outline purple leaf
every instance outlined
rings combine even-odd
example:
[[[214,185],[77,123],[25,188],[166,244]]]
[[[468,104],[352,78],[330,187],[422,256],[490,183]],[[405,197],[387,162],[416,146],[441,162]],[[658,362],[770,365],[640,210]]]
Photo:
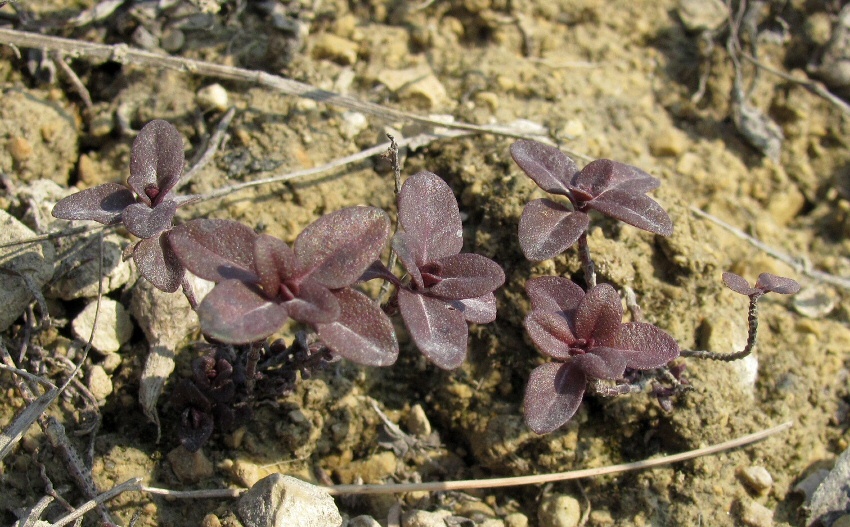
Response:
[[[157,288],[165,292],[175,292],[181,285],[185,270],[169,244],[169,233],[163,233],[163,235],[140,240],[135,246],[133,252],[133,258],[141,275]]]
[[[626,367],[642,370],[657,368],[662,366],[679,356],[679,346],[672,337],[654,325],[646,323],[633,322],[622,325],[616,342],[614,346],[626,359]]]
[[[399,310],[412,339],[423,355],[440,368],[450,370],[459,367],[466,357],[468,330],[462,311],[453,308],[444,301],[423,295],[400,289],[398,293]]]
[[[472,323],[483,324],[492,322],[496,319],[497,309],[495,296],[492,292],[479,297],[452,301],[452,305],[461,311],[466,321]]]
[[[616,339],[622,322],[623,310],[619,296],[612,286],[608,284],[600,284],[588,291],[575,314],[575,331],[578,338],[587,340],[594,339],[599,345],[608,345]]]
[[[230,279],[237,279],[249,282],[257,281],[257,277],[254,271],[254,242],[257,236],[252,229],[236,221],[213,219],[201,219],[190,221],[169,231],[169,239],[172,247],[185,268],[197,276],[210,281],[219,282]]]
[[[182,174],[185,157],[182,137],[174,126],[164,120],[154,120],[145,125],[133,142],[130,160],[130,176],[127,182],[145,204],[152,206],[162,202],[178,182]]]
[[[622,378],[626,367],[626,359],[622,350],[603,347],[593,347],[592,352],[573,356],[570,362],[573,366],[582,370],[586,376],[598,379],[610,380],[614,380]]]
[[[143,203],[135,203],[125,208],[122,214],[122,221],[130,233],[140,238],[150,238],[171,227],[173,218],[179,203],[173,200],[167,200],[152,208]]]
[[[349,360],[368,366],[388,366],[394,364],[398,357],[399,349],[393,326],[387,315],[364,294],[348,288],[332,292],[340,305],[340,317],[332,323],[315,325],[320,340],[335,353]]]
[[[722,275],[722,280],[727,287],[733,291],[746,296],[750,296],[758,292],[758,290],[750,286],[748,282],[741,276],[731,272],[724,272]]]
[[[524,325],[528,334],[540,352],[556,360],[566,360],[571,357],[570,350],[572,345],[577,340],[567,319],[558,313],[547,311],[532,311],[525,318]]]
[[[606,159],[599,159],[591,162],[572,178],[571,187],[580,201],[586,201],[597,198],[612,190],[620,190],[633,195],[643,194],[660,186],[660,181],[637,167]]]
[[[401,286],[401,282],[381,261],[376,259],[360,276],[357,281],[360,282],[365,282],[374,279],[383,279],[397,286]]]
[[[284,303],[290,317],[300,322],[312,324],[329,323],[338,319],[340,315],[340,306],[332,292],[327,288],[311,278],[306,278],[299,284],[295,298]]]
[[[268,301],[256,287],[237,280],[228,280],[218,283],[203,300],[197,310],[203,333],[224,343],[243,344],[262,340],[274,333],[281,327],[288,317],[287,308],[279,303]]]
[[[438,176],[432,173],[422,171],[405,180],[398,197],[398,220],[404,231],[417,241],[422,251],[416,264],[421,265],[430,261],[459,253],[463,245],[461,221],[457,202],[449,186]]]
[[[297,259],[292,249],[283,241],[268,235],[259,235],[254,242],[254,268],[259,278],[259,282],[267,297],[274,298],[281,293],[281,280],[291,278],[295,273],[297,266]]]
[[[435,266],[438,270],[437,275],[442,280],[428,289],[428,294],[445,299],[455,299],[476,298],[493,291],[502,285],[505,279],[504,273],[500,266],[488,258],[481,255],[470,253],[465,253],[448,256],[432,262],[425,267]]]
[[[545,198],[531,201],[524,208],[519,224],[519,242],[525,256],[532,261],[542,261],[556,256],[574,244],[587,229],[589,225],[589,218],[585,213],[578,211],[573,211],[558,203]]]
[[[586,377],[582,371],[568,362],[564,364],[560,363],[548,363],[535,368],[530,375],[524,399],[524,413],[526,423],[532,431],[538,434],[545,434],[553,431],[561,427],[571,419],[579,407],[586,388]]]
[[[526,140],[519,140],[511,145],[510,150],[511,156],[520,168],[542,189],[549,193],[569,196],[569,182],[579,169],[573,160],[555,147],[534,141]]]
[[[664,209],[656,202],[647,196],[622,189],[616,189],[608,191],[585,204],[589,208],[597,210],[609,216],[646,231],[665,236],[669,236],[673,231],[672,221]]]
[[[303,272],[310,274],[313,279],[331,289],[336,289],[348,286],[355,282],[363,272],[381,253],[389,235],[390,219],[383,210],[373,207],[350,207],[323,216],[303,230],[294,243],[294,251],[303,267]]]
[[[416,240],[409,233],[401,232],[395,235],[392,240],[392,246],[403,266],[418,289],[425,289],[424,282],[418,266],[422,259],[424,252],[419,246]]]
[[[761,273],[756,281],[755,288],[765,292],[773,292],[781,294],[796,294],[801,288],[799,283],[792,279],[775,275],[768,273]]]
[[[584,290],[577,284],[566,278],[555,276],[542,276],[527,280],[525,288],[531,302],[532,310],[539,310],[557,312],[562,312],[566,314],[574,312],[578,307],[585,295]]]
[[[136,202],[132,191],[119,183],[108,183],[88,189],[83,190],[60,200],[53,208],[52,213],[54,217],[67,220],[91,220],[107,225],[112,225],[121,223],[122,210]]]

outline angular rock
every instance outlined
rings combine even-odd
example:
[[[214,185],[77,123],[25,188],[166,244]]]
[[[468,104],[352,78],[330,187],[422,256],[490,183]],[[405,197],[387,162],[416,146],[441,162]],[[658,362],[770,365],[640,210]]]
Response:
[[[174,354],[180,343],[198,324],[197,317],[182,293],[163,293],[145,280],[139,280],[134,288],[130,308],[132,314],[145,334],[149,344],[149,353],[144,366],[140,383],[139,400],[146,415],[156,425],[159,433],[159,421],[156,405],[164,385],[174,368]],[[211,283],[192,277],[190,280],[199,302],[211,288]]]
[[[524,514],[518,512],[509,514],[504,518],[506,527],[528,527],[529,521],[528,517]]]
[[[71,300],[79,298],[91,298],[97,295],[100,281],[103,295],[115,290],[131,281],[137,273],[131,260],[123,260],[123,250],[130,242],[117,234],[109,234],[103,238],[103,261],[101,270],[99,237],[95,234],[77,241],[76,247],[64,247],[60,257],[61,264],[57,273],[59,277],[51,286],[49,294],[65,300]]]
[[[426,437],[430,435],[432,431],[432,427],[422,406],[416,403],[411,409],[407,419],[407,428],[410,433],[419,437]]]
[[[759,494],[767,493],[773,485],[773,480],[771,474],[763,466],[751,466],[745,468],[740,471],[740,476],[742,480],[750,489]]]
[[[241,497],[237,505],[237,515],[246,526],[255,527],[342,527],[343,521],[333,500],[326,490],[289,476],[273,474],[258,482]]]
[[[0,331],[7,329],[23,312],[34,299],[33,290],[40,291],[47,281],[53,276],[54,270],[55,252],[50,242],[45,241],[37,243],[27,243],[0,248],[0,279],[3,285],[0,289],[0,321]],[[4,211],[0,209],[0,246],[14,242],[23,241],[37,235],[15,218]]]
[[[92,337],[92,348],[104,355],[118,351],[122,345],[128,341],[132,335],[133,326],[127,311],[120,303],[108,298],[101,298],[99,311],[96,300],[91,301],[75,319],[72,323],[72,327],[75,337],[86,343]],[[94,325],[97,312],[97,326]],[[95,331],[92,336],[92,327]]]
[[[98,402],[104,401],[113,391],[113,384],[110,377],[102,366],[98,365],[94,365],[89,371],[86,381],[89,390]]]

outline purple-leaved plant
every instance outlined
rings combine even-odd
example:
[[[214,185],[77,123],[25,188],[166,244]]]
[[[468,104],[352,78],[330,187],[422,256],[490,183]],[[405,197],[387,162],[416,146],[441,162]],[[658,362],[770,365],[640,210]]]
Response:
[[[167,240],[177,208],[196,199],[191,196],[177,196],[172,192],[183,172],[184,154],[182,137],[174,126],[164,120],[154,120],[145,125],[133,142],[130,163],[130,175],[125,186],[118,183],[108,183],[78,192],[59,201],[52,212],[55,217],[68,220],[91,220],[107,225],[123,224],[128,231],[140,239],[132,248],[132,256],[141,274],[157,288],[166,292],[174,292],[182,285],[185,271],[171,249]]]
[[[767,273],[760,274],[754,286],[750,286],[746,279],[732,272],[724,272],[722,276],[723,283],[731,290],[749,298],[748,321],[748,337],[746,345],[742,350],[730,353],[722,353],[705,350],[682,350],[682,356],[713,360],[730,361],[742,359],[749,355],[754,349],[757,342],[758,328],[758,301],[766,294],[771,292],[788,295],[797,293],[800,289],[800,284],[792,279]]]
[[[398,198],[398,219],[401,230],[393,238],[392,244],[410,280],[402,283],[387,271],[377,274],[396,284],[399,311],[414,342],[426,358],[442,369],[455,369],[461,365],[467,355],[468,323],[490,323],[496,318],[496,303],[493,291],[504,283],[505,277],[501,267],[493,261],[481,255],[460,252],[463,244],[461,219],[457,202],[449,186],[438,175],[423,171],[408,178],[402,186]]]
[[[519,140],[510,147],[511,155],[520,168],[542,189],[551,194],[566,196],[572,208],[546,198],[530,201],[524,209],[519,224],[519,243],[526,257],[533,261],[542,261],[556,256],[577,242],[586,243],[586,232],[589,225],[588,211],[592,209],[646,231],[666,236],[672,233],[672,221],[660,205],[644,194],[660,185],[658,180],[636,167],[605,159],[594,160],[580,170],[572,159],[554,147],[530,140]]]
[[[638,322],[622,323],[623,310],[619,296],[610,284],[602,284],[591,288],[586,294],[580,286],[565,278],[546,276],[529,280],[525,286],[533,307],[525,320],[525,328],[537,348],[555,361],[538,366],[530,375],[524,401],[525,422],[535,433],[542,434],[556,430],[572,418],[579,406],[590,381],[622,381],[626,369],[645,370],[660,367],[679,356],[679,347],[674,339],[652,324]]]
[[[311,325],[317,332],[321,341],[335,353],[363,364],[380,366],[394,363],[398,353],[398,344],[389,318],[368,297],[350,288],[381,252],[389,235],[389,219],[385,212],[373,207],[350,207],[323,216],[302,231],[291,248],[283,241],[268,235],[257,235],[247,226],[228,220],[194,220],[173,229],[170,241],[181,263],[192,273],[218,283],[197,308],[203,333],[224,343],[241,344],[262,340],[276,332],[288,318]]]

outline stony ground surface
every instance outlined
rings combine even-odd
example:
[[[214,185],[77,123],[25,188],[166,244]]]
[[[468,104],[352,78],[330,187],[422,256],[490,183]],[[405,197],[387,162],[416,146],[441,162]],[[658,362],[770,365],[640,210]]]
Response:
[[[176,449],[176,414],[161,399],[162,439],[139,406],[140,376],[152,342],[131,299],[142,294],[133,267],[119,262],[126,232],[106,238],[103,286],[113,322],[84,367],[82,381],[97,401],[77,395],[62,398],[51,410],[71,433],[87,429],[96,402],[102,421],[91,459],[95,483],[102,490],[137,475],[152,485],[179,489],[245,486],[271,471],[344,483],[460,479],[549,472],[619,463],[708,445],[791,420],[793,429],[756,446],[675,466],[573,483],[470,493],[410,494],[401,497],[402,510],[442,510],[489,525],[576,525],[567,512],[578,507],[588,525],[805,525],[806,511],[795,485],[832,462],[848,445],[848,354],[850,338],[847,290],[808,277],[691,211],[692,206],[708,212],[817,270],[850,277],[850,117],[837,106],[790,81],[740,61],[747,108],[774,121],[782,134],[781,150],[758,149],[735,128],[735,72],[726,47],[727,19],[722,2],[437,0],[432,2],[344,1],[177,3],[163,11],[151,2],[123,6],[105,20],[70,29],[64,22],[93,2],[20,2],[28,29],[104,43],[126,42],[166,53],[285,75],[327,90],[421,114],[445,114],[480,125],[525,120],[541,125],[563,149],[589,158],[606,157],[639,166],[664,181],[654,194],[676,223],[673,236],[662,238],[596,218],[589,241],[603,281],[634,288],[647,319],[672,334],[684,347],[729,351],[745,341],[746,300],[721,287],[720,272],[730,269],[752,280],[763,271],[795,277],[804,285],[799,299],[769,298],[761,304],[762,328],[756,359],[740,365],[685,360],[692,390],[676,398],[668,413],[647,393],[607,400],[590,398],[563,430],[538,438],[523,425],[520,405],[527,375],[541,360],[520,326],[528,307],[523,287],[527,277],[554,273],[581,277],[574,252],[534,266],[523,258],[515,234],[524,203],[543,194],[509,159],[510,138],[487,134],[443,140],[404,154],[404,173],[432,170],[450,182],[465,217],[466,247],[502,262],[507,274],[496,323],[472,328],[469,361],[454,373],[440,372],[425,362],[401,333],[402,355],[394,368],[374,370],[342,362],[304,382],[290,395],[255,406],[253,419],[231,434],[218,435],[189,461]],[[168,119],[183,133],[192,160],[221,116],[221,100],[207,93],[213,79],[149,67],[69,61],[94,101],[89,110],[60,69],[52,76],[42,56],[4,46],[0,50],[0,165],[4,224],[26,225],[35,235],[65,227],[49,217],[50,204],[76,188],[126,179],[132,132],[153,118]],[[221,84],[236,112],[226,144],[190,185],[198,193],[247,180],[313,167],[381,143],[389,125],[401,136],[415,133],[414,128],[233,81]],[[319,215],[353,204],[393,208],[392,176],[373,159],[327,174],[249,190],[187,208],[180,217],[233,218],[288,241]],[[764,2],[740,32],[744,50],[756,43],[759,61],[788,76],[820,75],[836,94],[850,84],[838,74],[846,56],[838,2]],[[53,325],[32,335],[29,351],[45,374],[61,380],[86,328],[76,323],[97,294],[97,243],[78,239],[27,245],[48,269],[39,274]],[[34,426],[3,464],[0,498],[3,525],[46,492],[38,467],[43,463],[57,491],[76,504],[84,500],[43,435]],[[128,492],[109,504],[124,525],[138,513],[136,525],[234,525],[233,504],[219,500],[174,501]],[[177,369],[164,388],[166,396],[198,352],[188,344],[198,335],[192,315],[184,311],[171,331]],[[396,497],[337,498],[343,515],[369,514],[384,523]],[[416,439],[412,448],[387,448],[376,406]],[[0,415],[5,425],[24,404],[4,373],[5,396]],[[15,319],[3,340],[21,342],[24,318]],[[84,451],[89,436],[73,433],[72,441]],[[0,10],[6,24],[15,18],[9,4]],[[14,259],[2,248],[2,266]]]

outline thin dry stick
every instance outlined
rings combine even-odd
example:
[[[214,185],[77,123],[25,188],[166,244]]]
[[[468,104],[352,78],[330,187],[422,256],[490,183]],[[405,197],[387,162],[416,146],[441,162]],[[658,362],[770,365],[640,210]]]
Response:
[[[845,114],[850,115],[850,104],[830,92],[823,84],[807,78],[801,79],[765,64],[759,61],[754,57],[741,51],[740,56],[759,68],[783,79],[798,84],[816,95],[821,97],[839,109]]]
[[[521,130],[504,126],[493,125],[489,126],[458,122],[448,123],[439,119],[422,116],[320,89],[311,85],[268,73],[161,54],[132,48],[125,44],[106,45],[27,32],[0,28],[0,42],[21,47],[43,49],[60,52],[69,56],[152,67],[167,68],[218,79],[251,83],[281,92],[364,113],[389,121],[409,121],[478,133],[487,133],[503,136],[551,141],[544,137],[531,135]]]
[[[383,143],[349,156],[342,157],[320,166],[247,182],[219,189],[203,195],[197,201],[187,204],[187,206],[200,202],[222,197],[243,189],[268,184],[281,182],[325,172],[351,164],[385,152],[390,147],[390,143]],[[403,139],[397,142],[399,146],[405,146],[411,144],[426,144],[432,141],[448,137],[458,137],[469,133],[456,131],[437,134],[426,133]]]
[[[793,423],[789,421],[777,426],[714,445],[678,454],[605,467],[550,474],[514,477],[408,484],[338,485],[324,488],[333,495],[374,494],[392,494],[418,491],[435,492],[454,490],[484,489],[513,486],[532,485],[585,478],[652,468],[714,454],[755,443],[791,428]],[[176,498],[235,498],[240,496],[244,489],[223,489],[188,491],[174,491],[167,489],[143,486],[139,489],[144,492]]]
[[[61,527],[75,521],[91,510],[102,505],[105,502],[127,491],[136,491],[141,490],[141,478],[136,477],[116,486],[109,490],[96,496],[79,507],[73,512],[63,517],[54,523],[49,527]]]
[[[803,263],[799,260],[790,256],[771,247],[741,230],[706,212],[691,205],[690,209],[694,214],[710,221],[727,230],[736,236],[748,242],[755,247],[769,255],[789,265],[797,272],[805,275],[813,279],[831,284],[846,289],[850,290],[850,280],[814,269],[813,270],[808,262]]]
[[[793,425],[790,421],[775,427],[715,445],[673,455],[599,468],[587,469],[559,473],[527,476],[444,482],[379,485],[338,485],[327,489],[332,495],[349,494],[384,494],[423,491],[433,492],[455,490],[465,490],[539,484],[578,479],[651,468],[713,454],[753,443],[788,429]]]
[[[227,129],[235,114],[236,109],[231,107],[220,120],[215,131],[208,141],[207,148],[203,154],[198,160],[181,178],[179,184],[179,188],[185,187],[201,169],[205,167],[212,159],[222,143]]]

